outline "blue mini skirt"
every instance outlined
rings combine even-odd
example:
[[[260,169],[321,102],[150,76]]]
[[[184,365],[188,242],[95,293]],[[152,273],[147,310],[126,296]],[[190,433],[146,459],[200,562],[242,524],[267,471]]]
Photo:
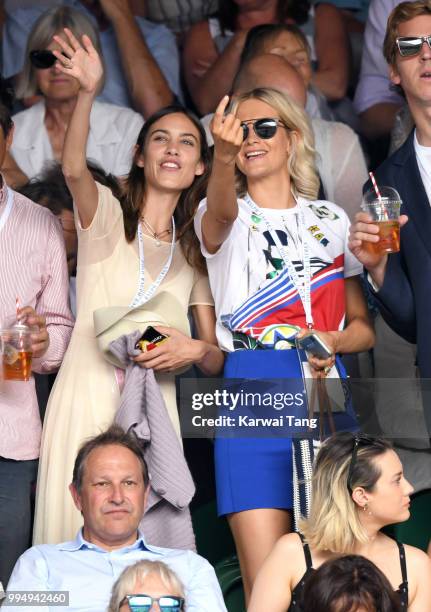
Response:
[[[293,504],[292,473],[292,438],[284,437],[217,437],[215,441],[215,464],[218,512],[220,516],[235,512],[261,508],[291,509]],[[240,350],[228,354],[225,362],[224,377],[239,379],[269,379],[284,378],[300,371],[297,350]]]

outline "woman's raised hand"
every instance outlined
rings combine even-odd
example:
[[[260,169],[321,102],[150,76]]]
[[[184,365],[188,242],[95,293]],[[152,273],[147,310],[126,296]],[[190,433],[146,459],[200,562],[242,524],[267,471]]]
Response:
[[[229,96],[224,96],[220,102],[216,110],[210,126],[211,131],[214,141],[214,157],[219,161],[227,165],[235,163],[235,159],[241,148],[243,140],[243,131],[240,120],[233,113],[224,114],[229,102]]]
[[[56,56],[57,60],[56,66],[60,71],[77,79],[80,84],[81,91],[93,94],[97,92],[100,83],[103,75],[103,68],[101,60],[88,35],[82,35],[82,45],[68,28],[64,28],[65,37],[56,35],[53,38],[61,48],[61,51],[53,50],[53,54]]]

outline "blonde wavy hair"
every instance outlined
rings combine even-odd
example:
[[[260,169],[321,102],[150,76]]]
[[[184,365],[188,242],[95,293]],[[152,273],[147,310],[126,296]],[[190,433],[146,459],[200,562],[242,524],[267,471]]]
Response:
[[[290,151],[288,159],[288,168],[292,183],[293,191],[296,196],[301,196],[309,200],[317,200],[320,182],[315,165],[315,159],[314,138],[310,124],[305,112],[300,106],[284,93],[272,88],[256,88],[233,98],[231,112],[236,113],[240,104],[249,99],[256,99],[264,102],[274,108],[283,124],[288,128],[286,132],[290,143]],[[240,195],[244,194],[247,188],[245,176],[238,170],[237,189]]]
[[[112,592],[110,602],[106,612],[118,612],[122,601],[126,595],[133,594],[137,582],[144,585],[146,577],[154,574],[158,576],[170,595],[184,598],[184,588],[181,582],[175,573],[163,562],[146,560],[142,560],[128,567],[122,572],[112,588]]]
[[[334,553],[344,554],[353,553],[356,542],[365,543],[369,540],[358,513],[364,510],[353,501],[348,484],[353,491],[356,487],[361,487],[368,492],[372,491],[381,475],[378,458],[393,448],[389,441],[379,438],[374,439],[359,435],[358,449],[349,484],[348,479],[355,442],[355,434],[344,432],[333,435],[324,442],[317,455],[313,471],[312,486],[312,499],[309,517],[300,521],[299,529],[311,547],[317,550],[328,550]]]

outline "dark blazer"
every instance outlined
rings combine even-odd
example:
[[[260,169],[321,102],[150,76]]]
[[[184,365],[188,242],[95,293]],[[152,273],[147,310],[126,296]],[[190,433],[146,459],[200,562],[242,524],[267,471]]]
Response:
[[[384,162],[375,173],[378,184],[392,186],[399,192],[402,200],[401,214],[407,214],[410,220],[401,230],[401,253],[389,255],[384,284],[375,295],[383,317],[393,330],[408,341],[417,344],[417,357],[421,378],[431,378],[431,207],[420,174],[414,150],[414,136],[413,131],[404,145]]]

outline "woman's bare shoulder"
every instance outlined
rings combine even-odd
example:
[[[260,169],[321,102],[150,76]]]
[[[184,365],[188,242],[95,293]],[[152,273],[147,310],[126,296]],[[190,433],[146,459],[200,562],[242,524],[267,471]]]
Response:
[[[290,534],[283,535],[278,541],[274,549],[274,553],[277,549],[277,553],[283,555],[289,555],[290,557],[294,554],[303,556],[302,548],[303,549],[301,538],[298,533],[288,533]]]
[[[409,545],[404,544],[406,559],[407,563],[412,565],[413,568],[417,567],[421,571],[428,568],[429,574],[430,579],[431,577],[431,560],[429,556],[422,550],[416,547]]]

